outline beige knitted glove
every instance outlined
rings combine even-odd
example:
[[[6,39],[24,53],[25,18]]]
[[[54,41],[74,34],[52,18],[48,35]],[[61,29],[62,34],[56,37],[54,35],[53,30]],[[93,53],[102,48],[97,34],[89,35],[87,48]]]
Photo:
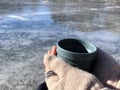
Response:
[[[102,51],[102,50],[98,48],[97,53],[98,55],[95,61],[96,61],[94,65],[96,65],[94,67],[93,74],[97,76],[98,79],[99,77],[99,79],[103,84],[103,85],[107,87],[112,88],[115,90],[120,90],[120,60],[116,60],[106,53]]]
[[[84,71],[73,67],[65,62],[59,58],[55,56],[46,54],[44,57],[44,62],[46,74],[46,78],[45,79],[47,86],[49,90],[111,90],[109,89],[102,89],[103,87],[102,83],[93,75]]]

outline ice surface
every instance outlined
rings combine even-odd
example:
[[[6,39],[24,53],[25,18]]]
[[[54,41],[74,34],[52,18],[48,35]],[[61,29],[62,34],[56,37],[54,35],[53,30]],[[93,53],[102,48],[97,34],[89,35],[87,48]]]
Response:
[[[56,0],[52,1],[36,0],[11,0],[13,1],[7,0],[1,0],[0,3],[0,90],[36,90],[37,86],[42,82],[44,81],[44,67],[42,61],[43,61],[43,57],[47,50],[51,48],[51,46],[56,44],[58,40],[65,38],[74,38],[83,39],[87,40],[91,42],[111,55],[118,61],[120,61],[120,49],[119,51],[120,43],[120,15],[119,17],[120,9],[119,0],[110,0],[111,2],[106,1],[108,0],[73,0],[75,1],[69,0]]]

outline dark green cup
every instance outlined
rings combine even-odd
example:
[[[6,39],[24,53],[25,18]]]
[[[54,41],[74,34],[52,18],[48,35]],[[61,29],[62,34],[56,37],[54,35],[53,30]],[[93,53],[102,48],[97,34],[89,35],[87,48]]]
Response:
[[[96,46],[89,42],[84,40],[74,39],[63,39],[59,41],[58,40],[57,47],[57,56],[61,58],[65,61],[73,66],[77,67],[81,69],[89,72],[91,71],[91,67],[96,56],[96,52],[97,50]]]

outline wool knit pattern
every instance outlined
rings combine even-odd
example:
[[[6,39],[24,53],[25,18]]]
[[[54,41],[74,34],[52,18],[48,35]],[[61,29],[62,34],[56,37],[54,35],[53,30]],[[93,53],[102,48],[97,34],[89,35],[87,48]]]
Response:
[[[55,56],[46,54],[44,57],[44,61],[45,69],[46,72],[51,71],[53,71],[57,74],[45,79],[47,86],[49,90],[115,90],[117,89],[112,89],[105,87],[104,86],[101,81],[92,74],[89,73],[82,70],[76,68],[70,65],[59,58]]]

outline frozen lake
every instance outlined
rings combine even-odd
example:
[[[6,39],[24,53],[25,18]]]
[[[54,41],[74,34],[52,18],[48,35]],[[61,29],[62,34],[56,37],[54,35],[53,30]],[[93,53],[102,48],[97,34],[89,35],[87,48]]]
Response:
[[[119,51],[120,43],[120,1],[118,0],[62,0],[11,0],[13,1],[7,0],[0,0],[0,90],[35,90],[40,83],[44,81],[44,67],[42,63],[43,56],[51,46],[56,44],[57,41],[63,38],[75,38],[84,39],[89,41],[95,44],[95,45],[111,55],[117,60],[115,61],[120,61],[120,49]]]

